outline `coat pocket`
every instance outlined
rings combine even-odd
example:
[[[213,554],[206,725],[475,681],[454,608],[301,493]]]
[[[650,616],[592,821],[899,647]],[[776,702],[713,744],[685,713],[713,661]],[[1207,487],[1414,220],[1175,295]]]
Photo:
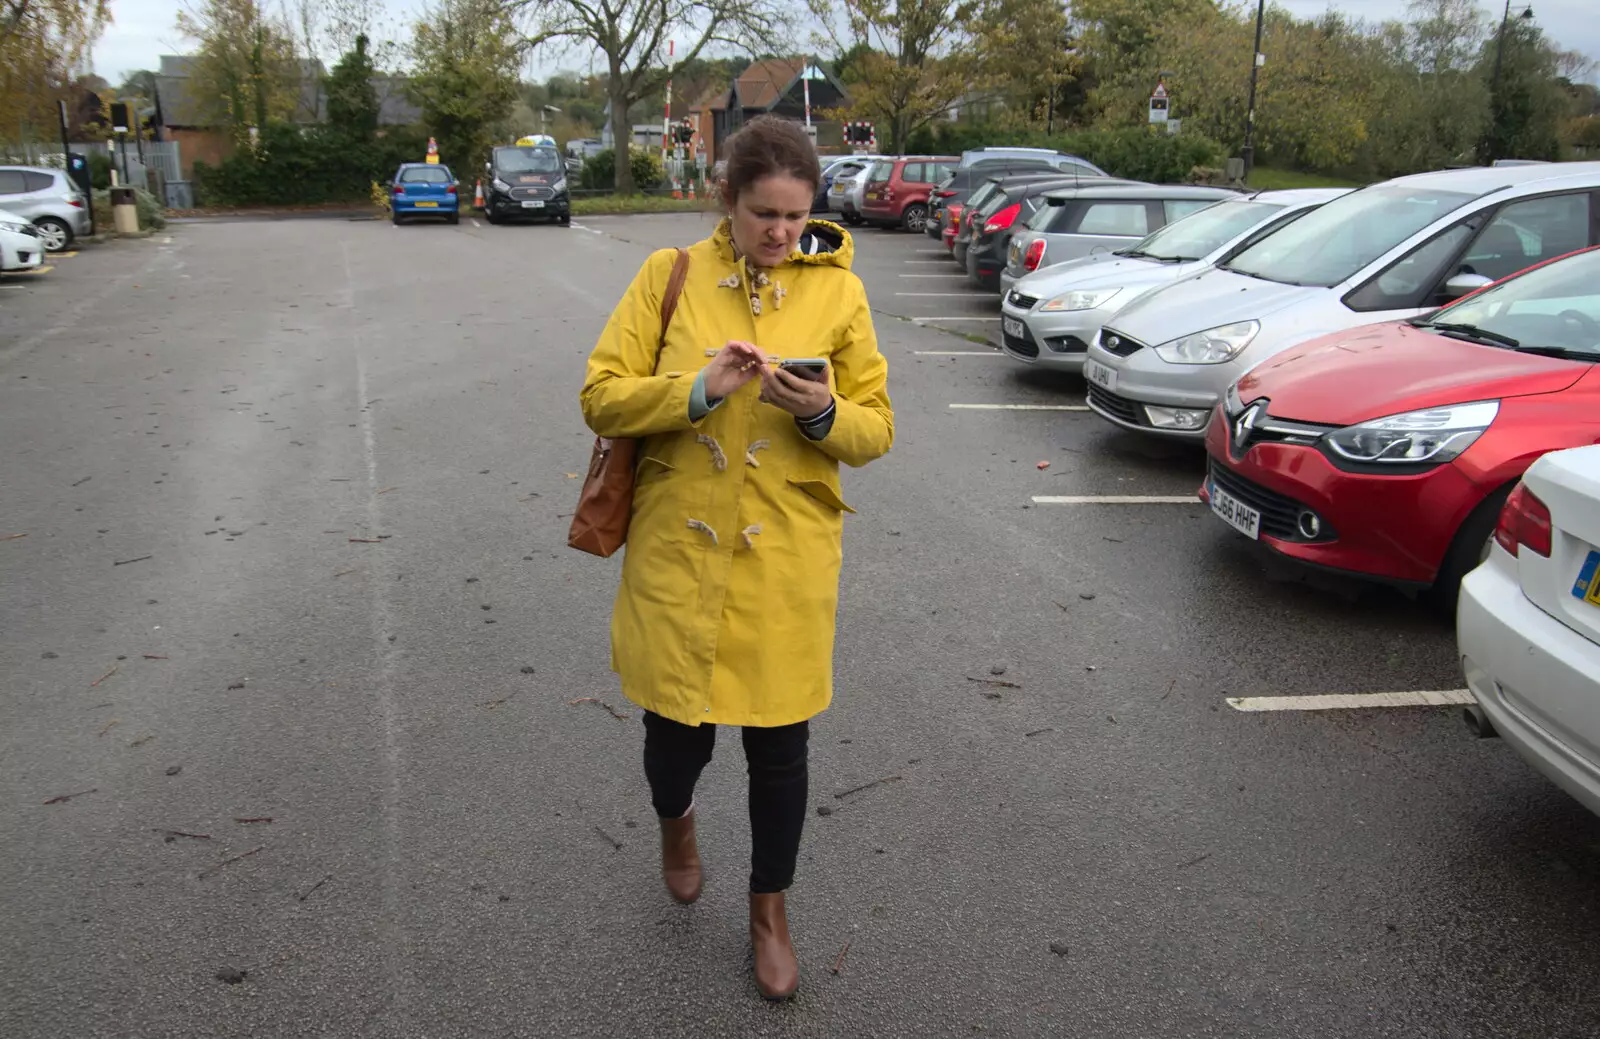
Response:
[[[838,491],[825,481],[813,479],[799,479],[791,477],[789,483],[821,503],[839,512],[852,513],[856,511],[845,502]]]
[[[675,471],[675,466],[661,459],[651,456],[643,456],[636,467],[636,482],[642,482],[652,478],[663,477]]]

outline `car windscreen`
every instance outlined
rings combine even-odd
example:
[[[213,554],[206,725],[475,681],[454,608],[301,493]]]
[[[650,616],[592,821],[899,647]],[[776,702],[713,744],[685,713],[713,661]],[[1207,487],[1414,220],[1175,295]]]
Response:
[[[1328,287],[1340,284],[1421,229],[1469,202],[1473,195],[1459,192],[1421,190],[1398,185],[1369,188],[1343,196],[1264,238],[1221,267],[1228,270],[1280,283]]]
[[[1207,255],[1251,228],[1261,225],[1284,208],[1279,204],[1245,200],[1227,200],[1206,207],[1161,228],[1128,249],[1127,254],[1169,261],[1197,260]]]
[[[451,175],[445,168],[438,166],[409,167],[400,174],[400,181],[406,183],[439,184],[447,184],[451,182]]]
[[[551,149],[526,147],[503,147],[494,150],[494,161],[497,172],[510,174],[529,173],[557,173],[564,169],[563,163],[557,153]]]
[[[1578,359],[1600,361],[1600,250],[1591,250],[1538,268],[1467,297],[1419,322],[1423,326],[1470,336],[1480,331],[1489,339],[1529,352],[1555,352]]]
[[[990,180],[978,187],[969,197],[966,204],[968,209],[975,212],[985,205],[999,190],[999,185],[997,181]]]

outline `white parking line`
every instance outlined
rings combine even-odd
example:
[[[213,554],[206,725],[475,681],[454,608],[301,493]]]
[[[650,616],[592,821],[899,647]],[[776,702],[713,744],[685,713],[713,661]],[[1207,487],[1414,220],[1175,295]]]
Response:
[[[1035,504],[1056,505],[1085,504],[1107,504],[1130,505],[1155,504],[1203,504],[1194,496],[1149,496],[1127,495],[1099,495],[1097,496],[1036,496],[1031,499]]]
[[[985,322],[997,322],[1001,319],[997,316],[992,317],[980,316],[952,316],[950,317],[913,317],[909,319],[916,323],[947,322],[966,322],[970,321]],[[924,295],[951,295],[949,294],[920,294]]]
[[[979,291],[966,291],[924,292],[895,292],[894,296],[901,297],[946,298],[964,296],[969,296],[974,298],[987,297],[992,298],[990,294]]]
[[[968,276],[964,273],[958,272],[949,272],[951,273],[928,274],[901,274],[897,277],[904,279],[960,279],[965,280]]]
[[[476,228],[481,227],[481,225],[477,219],[473,218],[469,218],[472,225]]]
[[[1309,711],[1316,710],[1464,705],[1474,703],[1475,699],[1468,689],[1355,694],[1321,694],[1317,695],[1225,698],[1228,705],[1236,710],[1244,712],[1280,711]]]
[[[997,349],[993,349],[985,351],[912,351],[915,356],[972,356],[1001,357],[1006,356]]]
[[[948,408],[959,410],[1006,410],[1029,411],[1058,411],[1079,412],[1088,411],[1087,406],[1081,405],[1012,404],[973,404],[951,403]]]
[[[938,264],[946,262],[942,260],[905,260],[904,263],[908,264],[914,264],[927,265]]]
[[[572,229],[584,231],[596,235],[604,235],[603,231],[574,222],[569,225]]]

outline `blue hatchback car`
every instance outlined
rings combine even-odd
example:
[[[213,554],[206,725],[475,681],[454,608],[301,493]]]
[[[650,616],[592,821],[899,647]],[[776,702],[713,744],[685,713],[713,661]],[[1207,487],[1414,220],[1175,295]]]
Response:
[[[451,170],[443,164],[407,163],[400,166],[392,182],[391,199],[392,222],[398,226],[408,216],[443,216],[449,224],[459,223],[458,184]]]

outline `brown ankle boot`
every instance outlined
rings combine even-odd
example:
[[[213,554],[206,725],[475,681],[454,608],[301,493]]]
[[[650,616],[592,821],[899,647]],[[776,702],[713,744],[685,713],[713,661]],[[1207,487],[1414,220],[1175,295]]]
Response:
[[[702,872],[695,836],[694,811],[692,807],[683,817],[675,819],[661,818],[662,873],[670,895],[679,902],[687,904],[696,901],[700,895],[702,886]]]
[[[762,996],[770,1000],[783,1000],[795,995],[799,982],[799,968],[788,930],[784,892],[750,895],[750,931],[754,954],[755,979]]]

